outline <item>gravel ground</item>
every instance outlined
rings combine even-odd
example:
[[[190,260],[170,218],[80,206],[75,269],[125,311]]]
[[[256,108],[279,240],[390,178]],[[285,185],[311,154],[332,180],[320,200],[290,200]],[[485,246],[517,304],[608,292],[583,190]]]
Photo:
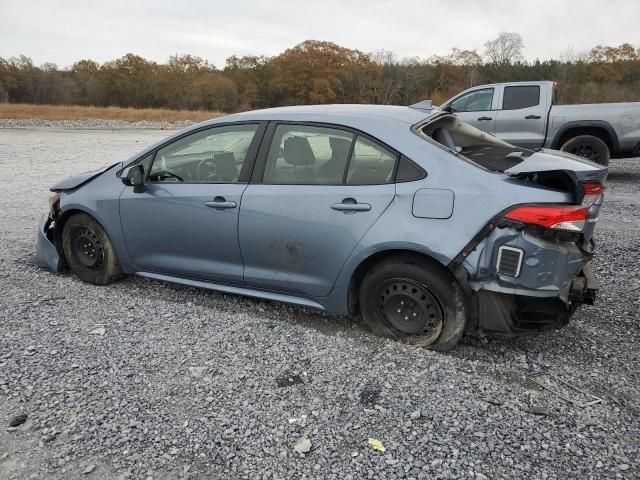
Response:
[[[86,129],[129,129],[133,128],[142,129],[180,129],[195,124],[189,120],[174,122],[176,123],[164,122],[146,121],[130,122],[122,120],[106,120],[102,119],[80,120],[53,120],[31,119],[0,119],[0,128],[63,128]]]
[[[487,344],[466,339],[450,354],[435,353],[371,336],[357,319],[339,318],[288,306],[130,278],[108,287],[89,286],[69,274],[52,274],[33,266],[34,230],[39,214],[47,209],[47,186],[60,178],[120,159],[167,134],[161,131],[132,130],[14,129],[0,131],[0,406],[0,478],[154,478],[314,478],[347,479],[374,478],[581,479],[639,478],[640,388],[638,311],[640,298],[640,160],[613,160],[607,197],[597,232],[599,251],[594,265],[602,287],[596,306],[580,309],[566,329],[539,336],[491,338]],[[546,381],[579,402],[590,398],[559,385],[558,378],[603,399],[593,406],[577,406],[542,388],[534,380]],[[383,442],[384,453],[367,446],[369,438]]]

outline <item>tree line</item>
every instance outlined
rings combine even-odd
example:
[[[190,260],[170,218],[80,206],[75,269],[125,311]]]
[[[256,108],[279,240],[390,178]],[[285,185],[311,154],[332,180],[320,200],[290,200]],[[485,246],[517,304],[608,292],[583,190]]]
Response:
[[[276,56],[230,56],[223,68],[217,68],[204,59],[193,55],[172,55],[164,65],[131,53],[102,64],[85,58],[64,69],[48,62],[37,67],[27,56],[0,58],[0,102],[47,104],[70,104],[145,108],[200,109],[229,112],[293,104],[366,103],[408,105],[430,97],[437,105],[459,91],[474,85],[507,81],[557,80],[559,87],[559,100],[563,103],[578,103],[640,100],[640,50],[628,43],[617,46],[596,46],[588,52],[580,53],[567,49],[558,59],[528,62],[523,59],[524,46],[520,34],[505,31],[495,39],[486,42],[482,51],[453,49],[446,55],[426,58],[397,58],[393,52],[383,50],[367,54],[329,42],[309,40],[288,49]]]

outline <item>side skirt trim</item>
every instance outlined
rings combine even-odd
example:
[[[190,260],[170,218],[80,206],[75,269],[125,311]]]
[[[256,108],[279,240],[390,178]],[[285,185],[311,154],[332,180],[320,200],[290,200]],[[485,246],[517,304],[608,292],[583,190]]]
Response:
[[[138,276],[151,279],[201,288],[227,293],[258,298],[298,305],[321,310],[326,310],[322,305],[312,300],[301,297],[274,292],[235,286],[199,280],[184,278],[161,274],[140,271],[135,273]]]

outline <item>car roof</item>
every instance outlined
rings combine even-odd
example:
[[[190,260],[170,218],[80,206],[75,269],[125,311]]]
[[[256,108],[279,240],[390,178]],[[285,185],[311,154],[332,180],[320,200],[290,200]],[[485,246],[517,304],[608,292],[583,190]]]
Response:
[[[413,125],[423,120],[432,114],[433,110],[429,111],[403,106],[398,106],[363,104],[333,104],[331,105],[313,105],[280,107],[244,112],[217,118],[209,122],[214,123],[257,120],[262,121],[270,120],[277,121],[297,121],[327,123],[339,124],[356,127],[363,124],[396,122]]]

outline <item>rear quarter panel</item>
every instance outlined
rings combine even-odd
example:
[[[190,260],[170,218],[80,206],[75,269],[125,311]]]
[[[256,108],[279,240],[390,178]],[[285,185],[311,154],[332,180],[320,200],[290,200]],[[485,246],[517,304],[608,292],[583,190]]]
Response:
[[[446,266],[494,216],[512,205],[541,202],[558,203],[572,201],[571,195],[561,192],[523,186],[503,174],[486,171],[436,146],[406,129],[406,134],[396,140],[394,146],[426,170],[427,176],[424,180],[396,184],[396,195],[392,203],[362,239],[345,264],[336,283],[337,289],[346,289],[355,270],[361,262],[373,254],[387,250],[403,249],[424,253]],[[416,191],[427,188],[452,190],[454,198],[453,212],[449,218],[418,218],[412,214],[413,201]]]

